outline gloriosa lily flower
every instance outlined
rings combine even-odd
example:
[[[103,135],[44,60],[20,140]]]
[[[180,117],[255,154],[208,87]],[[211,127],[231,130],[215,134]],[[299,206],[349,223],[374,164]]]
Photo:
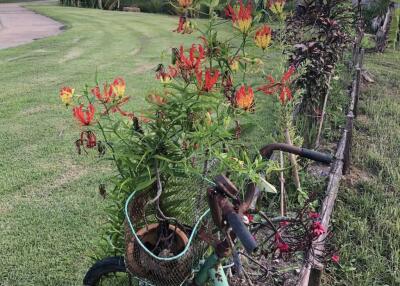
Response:
[[[211,125],[213,121],[212,122],[212,117],[210,112],[206,112],[205,117],[205,121],[208,126],[209,126]]]
[[[90,103],[85,111],[83,109],[83,105],[78,106],[73,108],[73,114],[76,119],[83,125],[86,126],[90,125],[94,117],[95,113],[95,109],[93,105],[91,104]]]
[[[270,45],[272,36],[272,29],[267,25],[263,25],[263,26],[259,28],[256,32],[255,39],[254,39],[257,46],[262,49],[264,50]]]
[[[190,4],[191,6],[193,1],[191,0],[178,0],[179,6],[184,7],[182,8],[186,8],[190,6]]]
[[[172,32],[175,32],[183,34],[191,34],[193,31],[191,23],[185,16],[180,16],[178,24],[178,27]]]
[[[193,44],[190,49],[189,52],[189,58],[185,55],[183,46],[180,47],[178,63],[180,69],[189,70],[199,70],[201,62],[205,57],[205,54],[204,49],[202,45],[197,45]]]
[[[95,133],[92,131],[88,130],[86,131],[82,131],[79,139],[75,141],[76,149],[77,147],[78,154],[81,154],[82,153],[82,149],[86,151],[85,148],[91,149],[97,146],[99,147],[101,146],[101,142],[98,143],[97,140]]]
[[[233,25],[243,33],[246,34],[249,30],[252,24],[252,10],[251,1],[248,1],[247,5],[246,6],[244,5],[242,0],[237,1],[240,4],[233,7],[229,4],[225,10],[226,16],[231,18]]]
[[[122,77],[118,77],[113,81],[112,86],[112,88],[116,96],[120,97],[120,98],[124,97],[126,88],[126,84],[124,79]]]
[[[111,106],[112,107],[108,109],[103,112],[103,114],[107,114],[108,112],[117,113],[117,112],[124,116],[131,118],[134,118],[134,113],[125,111],[121,109],[121,106],[125,104],[129,101],[130,98],[128,97],[123,97],[117,101],[115,105]]]
[[[271,11],[272,12],[277,15],[282,15],[283,13],[283,9],[286,2],[285,0],[268,0],[268,7]]]
[[[203,72],[201,71],[196,72],[196,76],[199,88],[203,91],[208,92],[212,89],[217,82],[219,78],[220,74],[219,70],[214,71],[213,75],[211,72],[212,71],[208,69],[205,73],[205,78],[203,82]]]
[[[284,73],[282,77],[280,82],[276,82],[274,78],[270,75],[266,77],[269,82],[269,84],[262,86],[257,89],[258,91],[262,91],[264,94],[269,95],[279,92],[279,99],[282,105],[289,101],[293,99],[292,93],[289,87],[288,86],[290,78],[293,74],[295,70],[294,66],[291,66],[288,71]]]
[[[112,101],[114,94],[114,89],[112,85],[108,85],[106,82],[103,86],[103,93],[101,93],[101,91],[99,87],[97,86],[93,88],[92,88],[91,92],[97,99],[103,103],[108,103],[111,101]]]
[[[162,82],[160,83],[166,84],[170,83],[172,80],[172,78],[174,78],[177,76],[178,72],[177,68],[171,65],[168,68],[168,72],[166,72],[164,67],[161,63],[157,69],[156,78]]]
[[[69,106],[72,102],[72,100],[74,93],[75,90],[73,88],[69,87],[64,87],[60,89],[60,96],[61,100],[65,105]]]
[[[292,93],[289,87],[283,86],[285,87],[282,87],[279,97],[280,102],[283,104],[284,104],[289,101],[293,99]]]
[[[233,58],[229,63],[229,66],[232,72],[237,72],[239,69],[239,61],[237,59]]]
[[[247,90],[245,85],[242,85],[235,95],[235,102],[236,106],[243,109],[247,111],[248,110],[252,108],[254,103],[254,93],[252,88],[248,86]]]
[[[165,98],[155,93],[148,95],[147,100],[150,102],[160,106],[165,104],[168,101]]]

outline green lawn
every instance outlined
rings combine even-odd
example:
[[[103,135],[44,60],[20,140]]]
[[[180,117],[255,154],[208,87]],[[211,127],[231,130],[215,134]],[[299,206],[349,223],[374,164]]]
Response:
[[[341,256],[341,267],[332,268],[333,273],[327,275],[327,285],[354,285],[365,286],[369,285],[390,286],[400,285],[400,197],[399,193],[400,179],[400,84],[399,80],[400,68],[400,55],[398,51],[389,50],[384,54],[368,54],[366,58],[366,69],[373,74],[376,82],[364,87],[360,104],[361,113],[357,120],[354,142],[353,162],[355,167],[352,173],[351,179],[347,177],[347,183],[341,190],[335,214],[335,233]]]
[[[80,285],[84,274],[91,263],[89,256],[93,253],[93,248],[100,235],[100,229],[105,222],[104,210],[105,204],[97,192],[97,185],[112,174],[113,169],[93,156],[78,156],[73,145],[79,132],[70,110],[65,109],[59,101],[58,92],[60,86],[69,85],[81,88],[86,83],[92,83],[97,69],[100,81],[111,80],[116,76],[123,75],[127,82],[127,91],[132,97],[131,105],[136,110],[145,105],[144,97],[149,91],[160,86],[154,79],[154,69],[160,61],[160,55],[165,52],[167,61],[171,48],[183,43],[190,44],[197,35],[186,36],[178,35],[171,32],[176,26],[177,18],[158,15],[116,12],[31,4],[29,8],[65,23],[68,28],[62,35],[36,41],[28,45],[0,51],[0,179],[0,285]],[[273,123],[269,118],[272,100],[268,98],[260,122],[269,131]],[[268,63],[274,67],[281,56],[272,53]],[[258,135],[258,140],[271,140],[270,134]]]

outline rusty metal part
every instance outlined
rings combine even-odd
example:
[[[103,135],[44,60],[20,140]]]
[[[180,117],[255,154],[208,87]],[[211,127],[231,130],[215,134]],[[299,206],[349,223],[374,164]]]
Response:
[[[236,187],[226,176],[222,175],[218,175],[214,180],[219,190],[223,191],[225,195],[232,199],[237,199],[237,195],[239,194],[239,191]]]
[[[255,183],[251,182],[250,181],[247,185],[247,191],[246,191],[243,203],[240,205],[239,212],[241,214],[247,212],[251,205],[254,205],[256,200],[257,200],[259,195],[259,191]]]
[[[220,229],[222,229],[224,224],[223,223],[222,209],[221,208],[219,202],[217,198],[218,194],[216,190],[213,188],[211,188],[207,190],[207,194],[208,204],[209,205],[214,224]]]

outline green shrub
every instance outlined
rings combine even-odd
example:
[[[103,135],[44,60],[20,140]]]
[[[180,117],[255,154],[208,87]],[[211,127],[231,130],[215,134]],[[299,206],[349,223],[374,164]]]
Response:
[[[121,2],[121,6],[132,6],[139,7],[142,12],[151,13],[176,14],[175,9],[171,6],[169,1],[167,0],[122,0]]]

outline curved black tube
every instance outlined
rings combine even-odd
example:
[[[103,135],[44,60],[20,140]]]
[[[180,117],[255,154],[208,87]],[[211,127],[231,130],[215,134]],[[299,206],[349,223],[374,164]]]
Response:
[[[333,157],[329,154],[311,150],[309,149],[301,148],[291,145],[283,143],[275,143],[264,146],[260,151],[260,153],[265,159],[269,159],[272,155],[273,151],[277,150],[297,155],[301,157],[313,160],[319,162],[327,164],[331,164],[333,161]]]
[[[255,251],[256,251],[258,246],[256,241],[247,228],[244,224],[241,217],[235,212],[231,212],[226,215],[226,218],[233,231],[241,242],[244,247],[249,254],[251,254]]]

